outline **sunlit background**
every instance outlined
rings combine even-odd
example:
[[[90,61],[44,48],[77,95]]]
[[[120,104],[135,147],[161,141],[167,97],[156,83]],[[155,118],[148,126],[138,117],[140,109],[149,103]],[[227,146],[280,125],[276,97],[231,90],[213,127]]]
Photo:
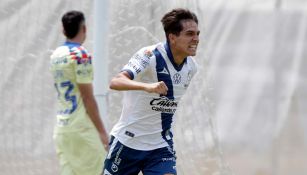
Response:
[[[116,0],[103,2],[107,7],[101,7],[106,12],[101,16],[94,11],[101,8],[92,0],[55,0],[51,1],[33,0],[0,0],[0,7],[0,78],[0,175],[51,175],[60,174],[52,135],[55,119],[55,104],[56,96],[51,75],[49,71],[49,57],[52,51],[66,40],[61,33],[60,17],[68,10],[80,10],[85,13],[88,27],[88,38],[85,45],[92,54],[102,50],[107,58],[95,57],[94,60],[104,60],[94,67],[96,71],[107,66],[108,74],[95,73],[95,81],[105,77],[109,79],[116,74],[135,52],[144,46],[165,40],[160,18],[167,12],[176,7],[188,8],[196,13],[199,19],[200,43],[196,59],[199,65],[199,70],[183,99],[175,118],[175,143],[178,159],[177,167],[179,175],[302,175],[307,174],[307,52],[307,0],[301,0]],[[101,109],[106,126],[110,130],[120,116],[122,93],[109,90],[105,95],[107,103]],[[105,19],[103,23],[106,30],[97,31],[94,20]],[[103,45],[98,47],[95,42],[97,33],[103,38]]]

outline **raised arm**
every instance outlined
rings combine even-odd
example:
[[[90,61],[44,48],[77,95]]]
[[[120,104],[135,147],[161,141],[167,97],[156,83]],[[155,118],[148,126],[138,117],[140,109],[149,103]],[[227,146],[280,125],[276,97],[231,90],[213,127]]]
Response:
[[[162,81],[154,83],[145,83],[132,80],[128,73],[129,72],[123,71],[118,74],[113,78],[112,79],[110,83],[110,89],[122,91],[125,90],[141,90],[145,91],[149,93],[155,93],[163,95],[166,95],[168,90],[168,89],[165,83]]]

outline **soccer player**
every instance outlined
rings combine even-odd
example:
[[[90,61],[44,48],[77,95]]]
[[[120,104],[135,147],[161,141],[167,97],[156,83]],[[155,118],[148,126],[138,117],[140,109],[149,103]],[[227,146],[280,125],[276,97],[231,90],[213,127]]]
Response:
[[[111,132],[110,148],[105,161],[104,175],[137,175],[140,171],[145,175],[176,175],[176,158],[173,143],[172,123],[174,114],[178,106],[178,102],[185,92],[188,87],[192,77],[194,76],[197,70],[195,60],[190,56],[195,56],[199,40],[198,20],[195,14],[186,9],[179,8],[171,11],[165,14],[161,21],[165,30],[166,38],[166,42],[142,48],[136,53],[132,57],[119,73],[111,80],[110,89],[125,91],[124,96],[122,113],[118,122],[113,128]]]
[[[66,42],[55,50],[51,56],[50,64],[50,68],[54,78],[54,86],[58,93],[57,106],[57,121],[54,132],[54,139],[55,139],[57,155],[60,161],[61,175],[100,175],[102,171],[104,157],[106,152],[103,145],[108,146],[108,137],[103,124],[100,118],[98,108],[93,93],[93,85],[92,87],[93,73],[92,62],[91,57],[87,51],[82,45],[86,37],[86,30],[85,19],[83,13],[78,11],[69,11],[63,15],[62,20],[63,28],[63,32],[66,37]]]

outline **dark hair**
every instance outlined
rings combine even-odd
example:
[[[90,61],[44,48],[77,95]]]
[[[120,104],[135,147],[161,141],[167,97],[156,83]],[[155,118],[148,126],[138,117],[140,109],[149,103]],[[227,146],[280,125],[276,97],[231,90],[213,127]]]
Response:
[[[80,29],[82,22],[86,21],[83,13],[79,11],[74,11],[74,10],[65,13],[62,18],[62,22],[64,30],[64,33],[67,38],[71,39],[75,37],[78,33]]]
[[[176,8],[178,9],[173,9],[173,10],[165,14],[161,20],[166,35],[167,41],[168,39],[168,34],[173,33],[171,34],[179,35],[183,28],[181,21],[184,20],[190,19],[195,21],[198,25],[198,20],[196,15],[192,12],[191,13],[188,9]]]

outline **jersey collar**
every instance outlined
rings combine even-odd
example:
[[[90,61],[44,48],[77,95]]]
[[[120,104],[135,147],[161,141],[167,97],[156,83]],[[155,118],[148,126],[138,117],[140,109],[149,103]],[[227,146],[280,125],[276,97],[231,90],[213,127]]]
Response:
[[[82,46],[80,45],[82,44],[75,42],[66,41],[64,44],[64,46],[68,46],[70,48]]]
[[[173,66],[177,71],[181,71],[182,68],[185,63],[186,63],[187,59],[186,57],[183,62],[181,63],[183,64],[178,65],[175,63],[174,58],[169,45],[169,42],[166,41],[164,44],[164,45],[167,55]]]

